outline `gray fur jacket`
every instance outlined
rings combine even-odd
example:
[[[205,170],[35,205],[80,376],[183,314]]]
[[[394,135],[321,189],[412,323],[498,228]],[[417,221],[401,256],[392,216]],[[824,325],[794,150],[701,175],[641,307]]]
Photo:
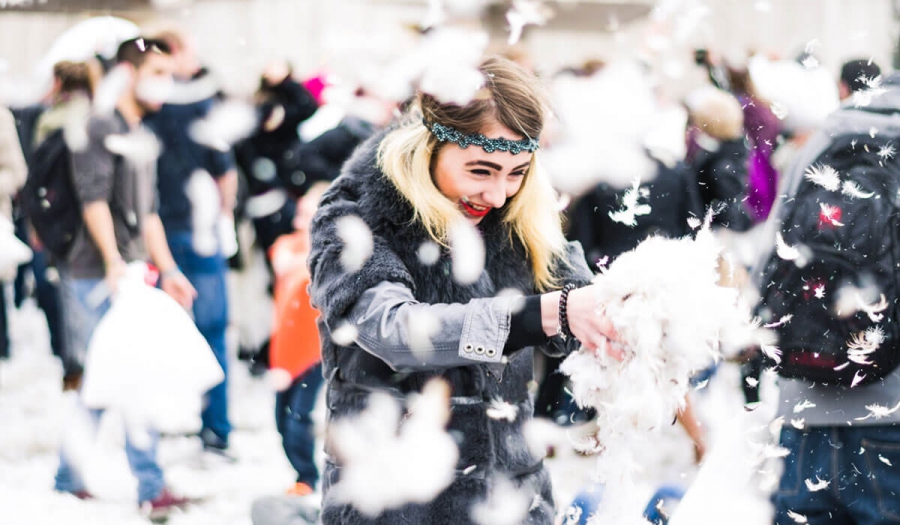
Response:
[[[486,497],[495,474],[504,475],[536,496],[527,523],[551,524],[554,512],[549,473],[529,451],[523,435],[523,424],[532,418],[533,404],[527,386],[533,375],[533,348],[522,349],[503,358],[513,300],[499,291],[512,288],[528,295],[537,293],[523,245],[512,240],[497,210],[485,217],[479,227],[486,248],[485,267],[475,284],[459,285],[450,274],[450,255],[445,249],[436,264],[427,265],[419,261],[418,250],[429,238],[421,224],[412,222],[413,210],[377,166],[376,151],[382,133],[363,144],[345,165],[341,175],[324,195],[313,223],[310,258],[312,303],[322,312],[319,320],[329,421],[361,411],[371,391],[389,392],[402,402],[406,394],[417,391],[431,378],[441,375],[451,386],[451,418],[448,429],[458,440],[460,455],[455,482],[434,500],[425,505],[411,504],[370,519],[352,508],[329,500],[329,490],[340,478],[341,467],[326,446],[327,461],[323,479],[322,523],[327,524],[469,524],[471,505]],[[339,262],[343,246],[335,221],[351,214],[362,218],[373,234],[374,252],[359,272],[347,273]],[[409,322],[424,310],[441,321],[441,329],[432,339],[433,351],[425,356],[411,352]],[[568,264],[558,260],[556,267],[562,283],[588,284],[592,276],[579,244],[568,246]],[[518,406],[518,416],[513,422],[488,418],[486,410],[493,399],[501,399]],[[346,321],[354,325],[358,333],[353,344],[341,346],[331,340],[331,331]],[[576,342],[553,337],[542,350],[556,357],[574,351]]]

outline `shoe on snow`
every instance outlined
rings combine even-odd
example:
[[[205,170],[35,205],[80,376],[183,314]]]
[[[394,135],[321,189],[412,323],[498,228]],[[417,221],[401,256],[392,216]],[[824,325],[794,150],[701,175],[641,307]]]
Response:
[[[188,498],[175,495],[165,487],[160,494],[153,500],[143,502],[141,505],[141,510],[151,521],[156,522],[163,521],[168,518],[171,512],[176,509],[182,510],[194,501]]]

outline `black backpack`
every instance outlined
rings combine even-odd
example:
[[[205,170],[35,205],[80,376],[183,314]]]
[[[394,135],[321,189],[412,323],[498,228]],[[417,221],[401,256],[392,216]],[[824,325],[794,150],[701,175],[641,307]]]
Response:
[[[798,248],[806,265],[783,259],[774,252],[764,268],[760,288],[761,300],[756,312],[765,320],[776,322],[784,316],[792,315],[790,321],[775,328],[779,338],[780,362],[769,356],[779,375],[829,385],[852,386],[872,383],[891,373],[900,363],[900,313],[898,305],[900,260],[900,161],[891,154],[898,146],[897,138],[854,134],[838,136],[812,166],[829,166],[838,172],[843,187],[834,192],[803,177],[795,197],[785,202],[780,232],[786,244]],[[863,348],[865,364],[849,359],[851,346],[865,339],[867,329],[874,340],[884,337],[877,349]],[[878,303],[880,293],[887,301],[870,314],[856,308],[861,303]],[[857,300],[855,289],[877,289],[875,295]],[[850,294],[851,302],[838,301],[841,290]],[[849,191],[842,191],[845,184],[853,184]]]
[[[65,259],[71,249],[76,236],[83,224],[82,208],[73,184],[71,155],[61,129],[52,133],[38,146],[34,152],[26,183],[19,196],[21,207],[44,247],[57,260]]]

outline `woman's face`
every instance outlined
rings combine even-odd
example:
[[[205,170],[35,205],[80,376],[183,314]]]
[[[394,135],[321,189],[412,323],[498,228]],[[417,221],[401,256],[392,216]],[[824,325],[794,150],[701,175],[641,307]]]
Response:
[[[533,156],[531,152],[523,151],[515,155],[509,152],[497,151],[488,154],[481,146],[470,145],[466,148],[460,148],[456,143],[447,143],[439,151],[434,167],[433,180],[441,193],[456,204],[467,219],[474,224],[478,224],[492,209],[501,207],[520,190]],[[504,138],[512,140],[520,140],[524,138],[498,123],[494,122],[480,131],[489,138]]]

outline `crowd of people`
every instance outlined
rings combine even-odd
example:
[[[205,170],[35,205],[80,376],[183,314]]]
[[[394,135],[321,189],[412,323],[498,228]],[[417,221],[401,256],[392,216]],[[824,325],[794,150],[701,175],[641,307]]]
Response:
[[[197,56],[189,36],[168,29],[122,42],[115,56],[55,64],[52,90],[36,105],[0,110],[0,214],[14,223],[17,237],[32,248],[33,259],[7,276],[18,307],[32,294],[46,316],[52,349],[63,365],[63,390],[80,390],[90,338],[111,305],[129,262],[151,261],[154,284],[189,312],[226,378],[207,392],[198,436],[207,452],[237,462],[229,447],[228,369],[234,365],[276,370],[286,378],[274,405],[285,454],[297,475],[287,499],[321,494],[321,523],[370,523],[373,518],[333,494],[343,471],[339,452],[316,439],[312,412],[321,389],[327,393],[327,424],[362,411],[371,392],[388,392],[401,400],[440,376],[449,387],[449,430],[459,444],[459,469],[450,484],[429,502],[410,502],[374,517],[379,523],[463,523],[472,503],[490,491],[492,475],[502,472],[533,500],[525,521],[552,524],[558,514],[547,470],[526,446],[522,430],[532,415],[570,426],[593,418],[573,402],[558,364],[577,348],[621,356],[615,329],[593,302],[592,275],[651,235],[690,236],[711,209],[713,228],[727,244],[721,281],[760,299],[755,312],[779,334],[778,352],[750,347],[738,355],[747,407],[759,402],[760,373],[771,366],[779,370],[780,443],[788,452],[774,502],[776,523],[880,523],[900,516],[898,464],[900,380],[891,351],[897,343],[895,239],[900,172],[896,168],[898,88],[871,60],[850,60],[832,85],[809,84],[835,96],[814,110],[771,99],[774,61],[732,63],[702,49],[695,63],[708,71],[708,82],[675,106],[684,113],[675,154],[639,143],[645,175],[625,185],[598,166],[561,213],[553,181],[534,158],[566,141],[566,121],[552,123],[541,83],[591,82],[616,69],[597,60],[538,78],[518,53],[487,58],[477,67],[486,83],[470,103],[453,105],[423,91],[404,101],[389,101],[364,86],[353,86],[342,116],[315,134],[305,128],[330,101],[334,79],[324,74],[303,79],[283,60],[267,65],[251,102],[253,124],[234,140],[216,141],[201,129],[232,102]],[[248,250],[260,250],[270,273],[275,307],[269,339],[258,348],[228,349],[228,272],[241,270]],[[154,519],[192,503],[168,488],[156,456],[157,433],[148,441],[125,438],[126,457],[138,482],[137,504]],[[484,240],[483,266],[470,277],[457,272],[452,239],[461,220]],[[63,446],[54,488],[82,499],[94,498]],[[701,463],[708,448],[707,436],[689,397],[678,416]],[[372,242],[358,265],[347,258],[347,219],[362,220]],[[519,416],[508,422],[489,416],[484,407],[497,398],[514,405]],[[0,300],[0,359],[10,357],[6,300]],[[250,223],[255,234],[252,245],[236,241],[236,225]],[[652,501],[645,515],[657,524],[666,520]],[[803,56],[785,66],[807,72],[810,56]],[[422,351],[421,325],[437,320]],[[828,480],[824,490],[809,490],[810,480]],[[326,460],[321,474],[315,453],[324,447]],[[98,422],[103,409],[91,408],[89,417]],[[714,363],[696,381],[716,373]]]

